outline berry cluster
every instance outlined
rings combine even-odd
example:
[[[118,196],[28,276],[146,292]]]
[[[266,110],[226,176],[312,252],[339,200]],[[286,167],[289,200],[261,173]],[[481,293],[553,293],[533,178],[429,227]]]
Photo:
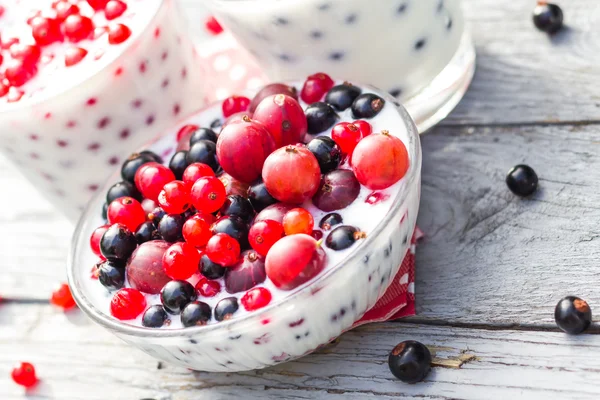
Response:
[[[44,67],[48,61],[55,57],[53,44],[64,43],[64,66],[69,67],[77,64],[89,54],[82,42],[86,40],[105,40],[110,45],[117,45],[126,41],[132,33],[128,26],[114,21],[126,12],[127,6],[125,0],[89,0],[75,4],[68,0],[56,0],[49,3],[47,8],[41,8],[21,23],[27,24],[27,35],[20,37],[1,37],[0,42],[0,97],[8,96],[7,101],[12,102],[20,100],[24,93],[20,88],[37,74],[39,69]],[[101,25],[98,21],[104,21]]]
[[[132,154],[121,166],[122,181],[111,186],[106,195],[105,216],[107,223],[97,228],[90,237],[91,250],[101,259],[97,266],[98,281],[113,294],[110,309],[112,315],[122,321],[141,317],[141,325],[148,327],[161,327],[170,324],[174,315],[178,315],[184,328],[230,319],[238,310],[253,311],[267,306],[273,299],[273,290],[292,290],[317,276],[327,265],[327,251],[340,251],[348,248],[367,235],[354,226],[344,225],[342,215],[334,212],[350,206],[357,198],[363,186],[370,190],[389,188],[406,174],[410,162],[403,141],[385,131],[376,134],[367,120],[377,116],[385,105],[385,99],[345,82],[337,87],[329,76],[321,73],[309,76],[300,93],[302,100],[310,103],[305,111],[299,101],[296,89],[283,83],[265,86],[253,99],[235,95],[222,102],[223,123],[218,133],[211,128],[186,125],[178,131],[179,149],[165,165],[159,156],[149,151]],[[310,210],[310,205],[329,213],[316,222]],[[355,122],[341,122],[338,114],[350,109]],[[160,295],[161,304],[148,306],[146,294]]]

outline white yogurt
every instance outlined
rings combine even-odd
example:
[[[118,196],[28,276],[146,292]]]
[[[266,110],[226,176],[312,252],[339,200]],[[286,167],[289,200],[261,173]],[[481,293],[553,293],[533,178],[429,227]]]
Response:
[[[369,235],[389,211],[392,204],[400,189],[405,183],[403,179],[386,189],[376,192],[382,199],[374,204],[366,203],[367,198],[375,192],[362,186],[359,196],[351,205],[344,209],[334,211],[342,216],[344,225],[354,226]],[[222,120],[220,102],[193,116],[172,128],[158,141],[151,145],[149,149],[166,156],[167,160],[174,152],[177,146],[176,135],[182,126],[189,124],[207,127],[216,120]],[[404,121],[393,103],[388,101],[377,117],[366,120],[373,126],[373,134],[387,129],[390,134],[399,137],[408,146],[409,135],[407,127],[410,121]],[[83,280],[83,289],[94,306],[110,317],[110,301],[114,292],[107,291],[99,282],[88,274],[88,278]],[[353,246],[341,251],[334,251],[323,245],[328,258],[325,269],[319,274],[323,274],[344,262],[348,254],[362,244],[359,239]],[[296,292],[301,290],[312,282],[312,280],[290,291],[279,290],[267,277],[265,282],[256,286],[269,288],[273,297],[271,305]],[[206,298],[199,296],[197,300],[207,303],[213,309],[220,299],[233,296],[238,298],[238,302],[245,292],[230,294],[225,291],[224,280],[220,277],[221,292],[214,297]],[[328,213],[318,209],[308,200],[303,206],[313,214],[316,229],[320,229],[318,225],[322,217]],[[87,247],[85,258],[86,262],[78,265],[87,273],[98,260]],[[182,327],[179,315],[170,315],[171,324],[160,329],[178,329]],[[338,113],[340,121],[353,121],[351,109]],[[145,295],[148,305],[161,304],[159,295]],[[233,315],[233,319],[239,318],[248,313],[239,302],[239,310]],[[123,322],[141,327],[142,314],[137,319]],[[378,93],[370,88],[362,87],[364,93]],[[194,285],[198,281],[198,275],[187,280]],[[102,225],[103,221],[97,216],[96,226]],[[330,135],[330,130],[318,135]],[[208,324],[217,323],[213,318]],[[295,85],[299,91],[302,85]],[[300,102],[305,109],[307,104]],[[324,233],[325,238],[330,231]],[[100,209],[96,215],[100,216]]]
[[[287,80],[321,71],[333,76],[343,76],[355,81],[368,82],[401,98],[407,98],[429,84],[446,66],[457,51],[464,28],[464,22],[459,0],[215,0],[211,0],[210,4],[220,20],[236,37],[241,44],[252,53],[272,80]]]
[[[74,44],[68,42],[52,44],[42,48],[42,57],[37,74],[22,86],[11,90],[21,90],[23,94],[19,101],[8,102],[9,95],[0,98],[0,148],[53,204],[73,220],[78,217],[85,204],[111,171],[124,160],[131,148],[136,148],[187,114],[203,105],[203,71],[198,63],[193,44],[188,36],[174,0],[128,0],[125,13],[110,23],[122,23],[131,29],[132,35],[122,44],[109,44],[106,32],[93,40],[87,39]],[[22,43],[34,44],[30,28],[25,22],[32,9],[44,8],[43,16],[48,15],[52,0],[18,0],[11,5],[5,4],[6,10],[0,18],[0,28],[3,42],[12,37],[18,37]],[[65,68],[64,57],[66,49],[74,45],[86,49],[88,53],[81,63]],[[108,22],[102,12],[94,13],[84,0],[78,4],[82,14],[92,18],[96,27],[106,27]],[[6,62],[0,68],[0,74],[6,67]],[[3,50],[5,60],[8,50]]]

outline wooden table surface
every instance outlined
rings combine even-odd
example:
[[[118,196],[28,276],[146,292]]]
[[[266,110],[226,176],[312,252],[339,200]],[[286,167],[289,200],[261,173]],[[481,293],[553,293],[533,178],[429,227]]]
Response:
[[[600,4],[594,0],[561,1],[568,28],[552,39],[534,29],[530,16],[534,1],[464,0],[466,14],[471,23],[478,54],[477,73],[468,94],[447,120],[422,137],[424,156],[421,210],[418,223],[427,236],[417,250],[417,316],[400,322],[369,325],[345,334],[337,344],[300,360],[260,371],[232,374],[196,373],[161,363],[125,344],[86,319],[79,311],[64,314],[46,303],[52,288],[65,279],[65,261],[72,227],[51,209],[4,158],[0,159],[0,296],[9,299],[0,305],[0,399],[23,399],[23,390],[12,383],[8,374],[13,363],[26,359],[34,363],[43,382],[27,395],[29,399],[141,399],[172,400],[195,399],[392,399],[600,399],[600,342],[596,325],[585,335],[570,337],[558,331],[553,322],[553,307],[564,294],[581,295],[600,313],[600,108]],[[387,353],[397,343],[408,338],[422,341],[436,353],[435,367],[424,383],[409,386],[394,379],[387,369]],[[540,175],[540,189],[531,199],[518,199],[505,188],[504,175],[512,165],[529,163]],[[195,32],[202,31],[201,12],[195,0],[184,0]]]

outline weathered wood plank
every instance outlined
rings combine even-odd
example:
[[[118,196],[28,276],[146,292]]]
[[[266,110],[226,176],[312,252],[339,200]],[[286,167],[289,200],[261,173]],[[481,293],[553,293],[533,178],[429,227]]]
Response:
[[[477,71],[473,84],[463,101],[443,124],[447,125],[466,124],[485,124],[542,123],[563,121],[600,120],[600,99],[596,84],[600,79],[600,51],[596,26],[600,16],[600,4],[587,0],[572,0],[560,2],[568,28],[551,39],[546,35],[536,30],[531,20],[531,14],[535,1],[463,0],[465,14],[470,23],[478,54]],[[200,35],[203,30],[204,11],[202,3],[196,0],[180,0],[194,33]]]
[[[0,311],[0,352],[3,361],[0,365],[0,394],[3,399],[20,399],[22,391],[8,380],[11,363],[26,359],[34,362],[44,383],[27,397],[32,400],[46,398],[69,400],[118,398],[127,399],[151,398],[165,400],[250,398],[255,399],[323,399],[330,400],[375,398],[476,399],[504,399],[508,398],[539,399],[598,399],[600,387],[596,384],[600,365],[596,352],[600,350],[600,343],[596,335],[584,335],[574,338],[560,333],[477,330],[390,323],[367,326],[343,335],[338,344],[297,361],[265,370],[235,374],[195,373],[165,364],[159,369],[156,361],[119,341],[75,312],[67,316],[46,306],[32,305],[3,305]],[[449,368],[435,367],[424,383],[413,385],[403,384],[393,378],[387,368],[387,354],[396,343],[407,339],[421,340],[436,353],[435,365],[450,364]],[[455,360],[461,357],[466,360],[460,368],[456,368]]]

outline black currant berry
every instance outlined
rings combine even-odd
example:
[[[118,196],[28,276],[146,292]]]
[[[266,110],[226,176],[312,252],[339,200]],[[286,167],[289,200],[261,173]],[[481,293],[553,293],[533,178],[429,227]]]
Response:
[[[169,167],[174,174],[177,180],[181,180],[184,172],[188,165],[189,165],[187,161],[187,156],[188,152],[184,150],[175,153],[172,157],[169,163]]]
[[[383,108],[385,104],[385,100],[379,96],[375,94],[371,93],[365,93],[357,97],[352,104],[351,108],[353,117],[356,119],[367,118],[372,118],[376,116]]]
[[[167,311],[172,314],[179,314],[184,309],[186,305],[195,300],[197,295],[193,286],[189,282],[180,280],[172,280],[163,287],[160,293],[161,302]]]
[[[215,319],[218,321],[229,320],[233,314],[237,311],[239,307],[238,302],[236,297],[229,297],[223,299],[219,301],[215,307],[214,312]]]
[[[200,140],[190,147],[186,158],[188,165],[197,162],[206,164],[210,166],[216,174],[220,169],[220,165],[217,159],[216,150],[216,143],[206,140]]]
[[[333,226],[338,225],[343,223],[343,220],[341,215],[337,213],[329,213],[324,216],[319,222],[319,226],[322,230],[327,231],[331,230]]]
[[[161,236],[165,241],[170,242],[176,242],[182,239],[182,229],[185,222],[185,218],[178,214],[168,214],[162,217],[158,225],[158,231]]]
[[[181,314],[181,322],[184,327],[199,326],[206,325],[208,321],[212,318],[212,311],[211,307],[207,304],[203,302],[198,301],[194,301],[186,305]]]
[[[156,240],[162,238],[158,232],[156,227],[153,222],[147,221],[139,225],[135,233],[135,237],[138,243],[141,244],[152,240]]]
[[[123,287],[125,279],[125,267],[124,262],[120,261],[116,261],[106,260],[98,265],[98,279],[101,284],[110,291],[117,290]]]
[[[506,177],[506,183],[509,189],[516,195],[524,197],[531,195],[537,190],[538,184],[538,177],[534,170],[527,165],[520,164],[522,165],[517,165],[509,170]]]
[[[248,224],[242,219],[236,216],[223,216],[216,221],[211,227],[212,232],[215,234],[220,233],[224,233],[232,237],[238,241],[242,250],[249,248],[248,236],[249,228]]]
[[[422,381],[427,375],[431,368],[432,357],[428,348],[420,342],[410,340],[399,343],[390,353],[388,359],[388,366],[393,375],[400,380],[406,383],[416,383]]]
[[[111,186],[107,192],[106,199],[107,204],[109,204],[113,201],[121,197],[131,197],[139,201],[142,201],[142,196],[134,185],[126,181],[118,182]]]
[[[143,156],[151,158],[153,161],[158,163],[162,165],[163,161],[162,157],[155,153],[149,150],[145,150],[138,153],[142,156]]]
[[[326,246],[332,249],[337,251],[345,249],[351,247],[356,241],[360,239],[365,238],[365,234],[354,227],[350,226],[344,226],[344,225],[336,228],[328,235],[325,241]]]
[[[342,111],[346,109],[351,106],[354,101],[361,93],[361,89],[347,82],[342,83],[344,84],[337,85],[331,88],[329,92],[325,95],[325,102],[329,104],[338,111]]]
[[[142,155],[138,153],[134,153],[129,156],[127,160],[122,164],[121,171],[121,176],[123,180],[133,184],[135,175],[138,169],[143,165],[150,162],[154,162],[155,160],[153,157],[147,154],[146,155]]]
[[[534,9],[532,18],[535,26],[539,30],[551,34],[555,33],[560,30],[563,24],[563,14],[562,10],[558,5],[544,2],[539,2],[537,6]]]
[[[322,175],[335,169],[339,166],[341,160],[341,150],[334,140],[327,136],[319,136],[309,142],[307,145],[308,150],[311,151],[318,161]]]
[[[225,274],[225,268],[220,265],[215,263],[205,254],[201,258],[199,266],[199,269],[202,275],[209,279],[217,279],[221,277]]]
[[[133,252],[137,246],[137,242],[134,234],[127,229],[127,227],[121,224],[112,224],[103,235],[100,241],[100,249],[103,256],[109,260],[119,260],[126,261]]]
[[[154,225],[158,226],[158,225],[162,219],[166,214],[166,212],[160,207],[156,207],[153,211],[148,214],[148,218]]]
[[[189,140],[190,147],[194,145],[197,142],[201,140],[207,140],[212,142],[215,143],[217,142],[217,135],[212,129],[206,128],[200,128],[195,131],[194,131]]]
[[[249,200],[253,207],[256,212],[260,212],[261,211],[268,206],[277,203],[277,201],[268,191],[263,181],[258,181],[248,188],[247,195]]]
[[[107,219],[108,203],[105,202],[103,205],[102,210],[101,217],[102,215],[103,220],[105,220],[106,222]]]
[[[574,296],[567,296],[559,301],[556,306],[554,315],[556,323],[560,329],[569,334],[579,334],[588,328],[592,320],[592,314],[591,309],[586,301]]]
[[[155,328],[159,328],[163,326],[168,319],[168,315],[163,306],[159,305],[153,305],[148,308],[144,313],[142,317],[142,324],[144,327]]]
[[[316,102],[307,107],[305,113],[307,120],[308,133],[313,134],[317,134],[329,129],[335,124],[339,117],[334,110],[329,104],[322,102]]]
[[[220,210],[220,214],[223,216],[236,216],[242,219],[248,224],[254,216],[254,210],[252,205],[249,200],[242,196],[238,195],[229,195]]]

